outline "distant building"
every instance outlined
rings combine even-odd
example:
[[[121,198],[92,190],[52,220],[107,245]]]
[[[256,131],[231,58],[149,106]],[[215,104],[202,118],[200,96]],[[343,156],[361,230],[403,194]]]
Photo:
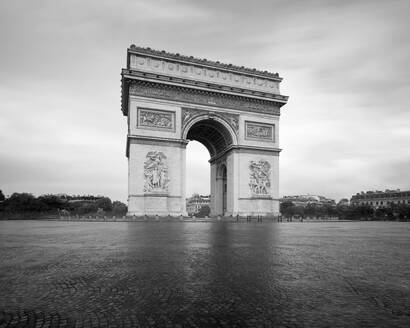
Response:
[[[104,198],[104,196],[96,195],[98,196],[88,195],[69,195],[60,193],[55,195],[57,197],[62,201],[64,201],[70,203],[92,203]]]
[[[369,205],[375,208],[381,207],[385,207],[391,204],[410,204],[410,191],[400,191],[400,189],[390,190],[386,189],[385,191],[373,191],[361,192],[356,194],[351,197],[351,205]]]
[[[210,195],[205,195],[193,194],[192,197],[186,199],[186,207],[188,215],[193,215],[198,213],[203,206],[209,206],[210,204]]]
[[[337,204],[339,206],[349,206],[350,204],[349,200],[346,198],[344,198],[340,200]]]
[[[323,196],[317,195],[297,195],[293,196],[284,196],[280,199],[280,203],[287,202],[291,202],[295,205],[304,207],[311,204],[314,204],[318,206],[329,205],[333,206],[336,205],[335,200],[327,198]]]

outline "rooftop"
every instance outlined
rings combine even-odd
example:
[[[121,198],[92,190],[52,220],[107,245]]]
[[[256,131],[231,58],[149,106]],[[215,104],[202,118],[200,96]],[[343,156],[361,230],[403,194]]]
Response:
[[[371,197],[387,195],[406,195],[410,194],[410,190],[406,191],[402,191],[399,189],[391,190],[387,189],[384,191],[378,191],[380,190],[372,191],[365,191],[367,192],[362,191],[352,196],[352,198],[356,198]]]
[[[178,53],[171,53],[164,50],[155,50],[148,47],[140,47],[133,44],[128,48],[128,52],[133,53],[140,53],[170,59],[188,62],[205,66],[210,66],[221,69],[239,72],[241,73],[273,79],[279,81],[283,80],[278,73],[274,73],[266,71],[258,70],[254,68],[247,68],[247,67],[213,61],[206,59],[202,59],[191,56],[182,55]]]

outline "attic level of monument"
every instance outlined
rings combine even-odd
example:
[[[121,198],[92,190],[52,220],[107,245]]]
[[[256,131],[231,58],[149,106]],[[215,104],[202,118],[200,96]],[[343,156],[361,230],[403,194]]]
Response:
[[[128,99],[130,94],[138,96],[151,96],[164,99],[224,107],[259,112],[276,115],[280,115],[280,107],[287,103],[288,97],[280,94],[279,84],[282,79],[276,74],[217,62],[213,62],[165,52],[152,50],[148,48],[139,48],[134,46],[127,50],[127,68],[122,70],[122,110],[124,115],[128,115]]]
[[[273,73],[271,72],[258,70],[254,68],[248,68],[243,66],[239,66],[231,64],[222,63],[218,61],[212,61],[208,59],[202,59],[191,56],[180,55],[179,53],[172,53],[162,50],[161,51],[152,49],[148,47],[139,47],[135,45],[131,45],[129,49],[128,48],[128,53],[147,55],[154,57],[162,58],[166,58],[173,61],[178,62],[187,62],[206,67],[210,67],[228,71],[238,72],[242,74],[247,74],[252,76],[256,76],[265,78],[269,78],[273,80],[279,81],[279,82],[283,80],[278,73]],[[127,65],[129,68],[130,63],[128,60]]]

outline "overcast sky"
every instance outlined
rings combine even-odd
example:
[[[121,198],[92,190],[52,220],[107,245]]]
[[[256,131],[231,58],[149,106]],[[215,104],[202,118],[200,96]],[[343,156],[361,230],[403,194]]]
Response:
[[[280,88],[283,94],[290,96],[288,104],[282,108],[280,131],[280,191],[281,195],[312,193],[339,199],[360,191],[390,188],[410,189],[410,1],[344,0],[288,1],[197,1],[191,0],[133,1],[28,1],[0,1],[0,187],[6,195],[14,192],[88,194],[102,194],[125,202],[127,196],[126,121],[120,110],[120,69],[126,65],[126,48],[132,44],[276,72],[284,78]],[[189,146],[188,151],[188,192],[209,193],[209,156],[203,147]]]

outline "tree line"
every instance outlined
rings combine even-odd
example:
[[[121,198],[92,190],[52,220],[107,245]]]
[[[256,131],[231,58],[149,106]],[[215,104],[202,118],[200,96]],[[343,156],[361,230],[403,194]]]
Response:
[[[72,215],[84,215],[97,214],[122,216],[127,214],[127,205],[119,201],[113,201],[109,198],[100,196],[73,196],[48,194],[39,196],[37,197],[30,193],[14,193],[9,197],[5,197],[0,189],[0,215],[5,216],[11,214],[25,214],[29,213],[34,214],[57,214],[66,213]]]
[[[336,205],[338,206],[309,204],[305,206],[298,206],[290,201],[285,201],[280,204],[280,209],[281,215],[287,218],[298,217],[303,219],[309,217],[323,218],[336,217],[340,219],[355,220],[369,220],[410,221],[410,204],[390,204],[385,207],[381,207],[376,209],[369,205]]]

